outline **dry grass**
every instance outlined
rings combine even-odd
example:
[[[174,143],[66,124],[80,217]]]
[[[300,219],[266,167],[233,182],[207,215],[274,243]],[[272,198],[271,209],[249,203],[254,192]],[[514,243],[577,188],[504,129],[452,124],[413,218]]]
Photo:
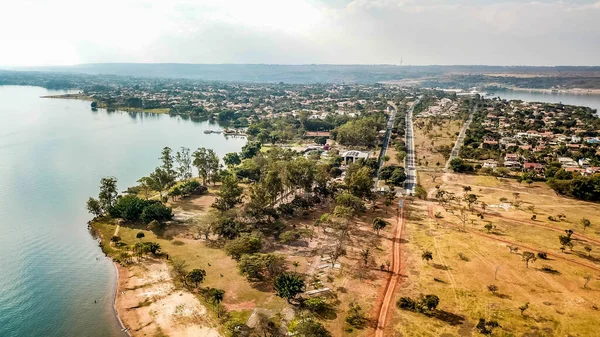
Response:
[[[426,127],[417,127],[420,125],[429,123],[429,118],[416,118],[414,124],[415,149],[417,166],[423,168],[443,168],[446,160],[442,154],[436,151],[436,147],[444,145],[453,146],[464,121],[444,119],[439,125],[435,125],[427,132]]]
[[[458,217],[436,204],[417,201],[406,226],[407,238],[405,261],[407,272],[397,296],[417,297],[421,294],[434,294],[440,297],[440,312],[434,317],[396,309],[392,325],[396,334],[407,336],[464,336],[478,334],[475,327],[479,318],[497,320],[502,327],[493,331],[496,336],[531,335],[573,335],[588,336],[595,335],[600,299],[600,261],[593,258],[595,251],[600,257],[600,246],[576,237],[574,250],[561,253],[558,238],[563,229],[573,228],[575,235],[582,234],[592,239],[599,238],[597,232],[600,228],[600,205],[581,202],[560,197],[542,184],[535,184],[531,187],[519,186],[515,181],[499,181],[495,178],[460,175],[450,175],[441,188],[462,195],[462,185],[470,186],[479,199],[489,204],[498,204],[501,197],[514,201],[513,192],[517,191],[521,209],[500,210],[488,207],[482,221],[471,214],[474,224],[468,221],[464,228]],[[526,267],[521,255],[524,250],[545,251],[550,255],[548,260],[539,259]],[[588,217],[593,224],[584,234],[577,222],[582,215]],[[556,215],[562,211],[567,217],[565,221],[555,222],[546,220],[548,214]],[[427,263],[419,257],[424,250],[433,252],[433,261]],[[490,234],[482,226],[488,220],[497,226]],[[525,209],[533,204],[539,221],[530,221],[532,211]],[[522,245],[518,253],[509,253],[508,244]],[[584,244],[592,246],[592,258],[585,258]],[[433,207],[431,213],[440,212],[442,219],[431,219],[428,207]],[[493,284],[500,288],[495,296],[486,287]],[[528,302],[529,308],[522,317],[519,307]],[[586,274],[593,277],[583,289]],[[550,266],[555,272],[541,270],[545,265]],[[459,212],[455,205],[454,214]]]
[[[267,238],[267,251],[286,255],[289,269],[305,276],[307,284],[311,283],[314,275],[318,275],[323,286],[334,290],[328,301],[334,305],[334,314],[320,319],[335,336],[367,336],[372,334],[379,303],[378,299],[389,274],[378,267],[391,259],[392,231],[397,220],[395,207],[390,206],[387,214],[382,204],[351,220],[351,229],[347,249],[347,255],[340,259],[341,269],[326,268],[323,273],[319,275],[317,266],[328,263],[320,258],[328,256],[321,249],[331,242],[321,228],[315,231],[315,237],[297,245],[284,245]],[[145,234],[144,241],[154,241],[160,244],[163,252],[168,253],[170,259],[176,258],[186,260],[189,269],[200,268],[206,270],[207,275],[202,287],[215,287],[225,290],[225,299],[223,304],[233,316],[245,321],[255,308],[263,308],[278,312],[290,307],[285,300],[276,297],[269,285],[253,284],[238,273],[237,264],[219,248],[215,248],[203,240],[198,239],[189,226],[173,224],[161,237],[139,226],[122,225],[119,230],[119,235],[126,247],[137,243],[136,234],[141,231]],[[209,195],[170,202],[175,212],[176,218],[183,218],[182,214],[195,217],[205,213],[214,199],[213,190]],[[345,318],[349,306],[351,302],[358,303],[369,318],[373,318],[364,329],[347,332]],[[317,209],[304,215],[298,215],[288,221],[289,227],[312,229],[314,221],[322,214],[333,210],[333,205],[324,204]],[[368,273],[364,280],[357,278],[356,267],[360,260],[360,252],[368,247],[372,255]],[[107,239],[113,235],[116,227],[114,223],[100,221],[92,225]],[[382,217],[391,224],[377,236],[371,226],[373,217]],[[104,241],[104,249],[111,255],[117,256],[121,251]],[[291,265],[294,260],[300,264],[296,269]]]

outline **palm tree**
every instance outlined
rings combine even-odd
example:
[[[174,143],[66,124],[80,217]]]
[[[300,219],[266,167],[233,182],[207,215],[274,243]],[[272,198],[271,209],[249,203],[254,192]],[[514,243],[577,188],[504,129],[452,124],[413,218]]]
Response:
[[[218,317],[220,317],[220,312],[218,309],[220,304],[224,298],[225,291],[221,289],[213,288],[212,288],[208,290],[208,297],[211,301],[215,308],[217,312]]]

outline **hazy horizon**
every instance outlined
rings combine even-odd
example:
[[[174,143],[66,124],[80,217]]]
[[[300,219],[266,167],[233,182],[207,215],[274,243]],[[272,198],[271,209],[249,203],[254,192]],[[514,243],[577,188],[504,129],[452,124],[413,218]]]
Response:
[[[404,65],[470,65],[597,66],[600,53],[600,0],[550,0],[523,2],[512,0],[309,0],[257,0],[252,2],[232,0],[109,0],[101,2],[66,0],[26,0],[22,1],[5,1],[0,4],[0,43],[3,47],[0,64],[4,67],[56,66],[105,63],[261,64],[306,65],[312,64],[347,65],[398,65],[402,59]]]

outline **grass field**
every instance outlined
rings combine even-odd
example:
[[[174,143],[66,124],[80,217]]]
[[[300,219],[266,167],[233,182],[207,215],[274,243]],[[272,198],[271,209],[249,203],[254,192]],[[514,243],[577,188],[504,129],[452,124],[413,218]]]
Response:
[[[462,126],[464,121],[458,120],[442,119],[439,125],[432,125],[429,130],[426,124],[430,123],[430,119],[426,118],[416,118],[414,122],[414,140],[417,166],[421,168],[443,168],[446,161],[442,153],[436,150],[437,147],[446,145],[452,147]]]
[[[439,310],[429,316],[395,308],[390,335],[417,336],[469,336],[479,334],[476,328],[479,319],[496,320],[501,327],[494,329],[492,336],[596,336],[600,302],[600,261],[595,256],[600,256],[600,245],[592,241],[600,238],[600,205],[562,198],[543,184],[521,185],[512,180],[499,180],[495,178],[448,174],[443,181],[441,188],[462,197],[464,186],[470,186],[479,199],[488,204],[484,213],[479,203],[474,213],[483,212],[483,220],[466,211],[469,216],[464,226],[460,218],[460,209],[467,205],[440,206],[437,202],[413,201],[406,227],[406,242],[404,249],[405,276],[396,297],[404,296],[417,297],[422,294],[436,294],[440,299]],[[564,233],[564,229],[574,230],[574,248],[561,253],[558,236]],[[548,260],[539,258],[527,267],[522,258],[523,251],[548,252]],[[507,198],[509,202],[520,204],[518,209],[512,207],[507,210],[491,206],[500,203],[499,198]],[[585,215],[593,225],[584,232],[578,220]],[[421,259],[421,253],[426,250],[433,252],[433,260],[428,263]],[[547,215],[556,216],[563,212],[567,218],[557,222],[548,220]],[[497,226],[489,231],[483,227],[488,221]],[[582,248],[586,245],[592,247],[591,258]],[[510,252],[508,245],[520,246],[517,252]],[[518,307],[530,303],[522,316]],[[495,294],[488,289],[489,284],[499,288]],[[536,221],[530,220],[535,211]],[[439,212],[440,219],[432,216]],[[425,180],[424,185],[433,185]],[[586,277],[590,278],[585,288]]]

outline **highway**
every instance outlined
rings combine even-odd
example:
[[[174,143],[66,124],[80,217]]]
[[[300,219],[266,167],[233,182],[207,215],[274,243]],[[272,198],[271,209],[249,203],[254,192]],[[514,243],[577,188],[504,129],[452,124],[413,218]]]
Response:
[[[406,117],[405,143],[407,151],[404,161],[405,172],[407,177],[404,183],[404,188],[407,195],[414,195],[417,182],[417,174],[415,162],[414,134],[413,129],[413,111],[415,106],[420,102],[418,98],[411,107],[407,110]]]

